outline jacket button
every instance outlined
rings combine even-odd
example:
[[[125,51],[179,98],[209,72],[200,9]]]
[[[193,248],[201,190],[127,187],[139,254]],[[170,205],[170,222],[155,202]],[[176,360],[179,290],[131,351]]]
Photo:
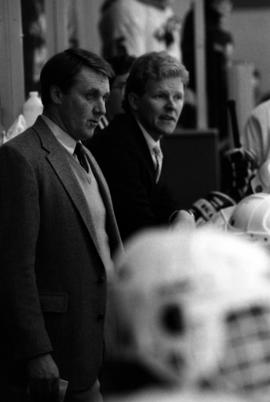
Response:
[[[105,314],[101,313],[100,312],[97,316],[97,321],[101,321],[104,320],[105,316]]]

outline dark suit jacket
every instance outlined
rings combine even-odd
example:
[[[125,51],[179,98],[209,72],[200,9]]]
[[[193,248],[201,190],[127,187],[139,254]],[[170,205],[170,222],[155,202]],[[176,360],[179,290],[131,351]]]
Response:
[[[8,366],[12,377],[17,370],[20,378],[23,372],[24,362],[38,355],[51,352],[59,368],[61,377],[69,381],[73,388],[88,388],[96,379],[102,362],[103,346],[103,330],[106,296],[106,276],[99,249],[94,240],[95,229],[79,186],[74,177],[68,162],[66,150],[60,145],[42,119],[38,118],[34,126],[7,143],[0,148],[0,303],[2,328],[0,336],[1,342],[0,359],[2,368]],[[112,253],[120,244],[120,239],[107,186],[95,161],[89,151],[89,159],[98,183],[107,213],[107,230]]]
[[[166,186],[161,179],[157,185],[155,181],[155,170],[148,146],[141,130],[133,117],[127,114],[116,116],[109,126],[96,135],[91,140],[88,145],[98,162],[103,172],[109,186],[111,193],[116,217],[122,238],[125,239],[136,231],[147,227],[168,224],[170,216],[176,208],[176,204],[167,191]]]

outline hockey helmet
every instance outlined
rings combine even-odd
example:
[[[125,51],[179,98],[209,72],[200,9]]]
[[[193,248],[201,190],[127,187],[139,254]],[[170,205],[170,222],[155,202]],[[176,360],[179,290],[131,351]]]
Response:
[[[112,279],[110,290],[110,303],[114,316],[113,338],[115,349],[122,356],[139,359],[152,371],[167,380],[180,385],[209,384],[216,389],[241,393],[248,391],[250,395],[265,395],[265,389],[270,390],[270,260],[265,250],[256,244],[251,244],[246,239],[209,227],[203,227],[193,230],[171,231],[167,230],[145,231],[130,239],[126,244],[125,251],[116,257],[116,274]],[[259,398],[255,401],[263,401]]]
[[[242,235],[246,235],[250,239],[254,241],[258,241],[266,246],[270,246],[270,194],[262,193],[257,193],[248,196],[241,200],[237,205],[232,213],[227,227],[228,231]]]

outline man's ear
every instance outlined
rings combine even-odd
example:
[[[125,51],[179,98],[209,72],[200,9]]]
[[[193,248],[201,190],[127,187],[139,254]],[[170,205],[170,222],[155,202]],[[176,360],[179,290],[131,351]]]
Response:
[[[56,104],[61,104],[62,102],[62,96],[63,94],[61,90],[58,86],[52,85],[50,88],[50,94],[52,102]]]
[[[132,92],[128,94],[128,102],[130,107],[132,111],[136,112],[138,109],[139,96],[133,92]]]

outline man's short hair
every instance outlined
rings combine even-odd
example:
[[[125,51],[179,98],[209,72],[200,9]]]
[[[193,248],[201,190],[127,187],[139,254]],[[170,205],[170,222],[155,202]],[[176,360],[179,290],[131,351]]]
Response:
[[[44,106],[48,105],[51,101],[50,93],[50,89],[52,85],[58,86],[63,92],[67,92],[74,84],[77,76],[84,67],[91,69],[96,73],[108,78],[109,79],[113,78],[114,73],[109,63],[103,59],[103,58],[92,52],[84,49],[76,48],[70,48],[51,57],[45,64],[42,69],[40,77],[41,98]]]
[[[128,97],[131,92],[141,96],[145,93],[146,87],[149,80],[159,81],[166,78],[180,77],[184,85],[187,85],[189,78],[189,74],[184,65],[180,63],[177,59],[171,56],[166,51],[152,52],[146,53],[136,59],[132,66],[127,79],[123,104],[124,108],[127,112],[130,108],[129,107]]]

